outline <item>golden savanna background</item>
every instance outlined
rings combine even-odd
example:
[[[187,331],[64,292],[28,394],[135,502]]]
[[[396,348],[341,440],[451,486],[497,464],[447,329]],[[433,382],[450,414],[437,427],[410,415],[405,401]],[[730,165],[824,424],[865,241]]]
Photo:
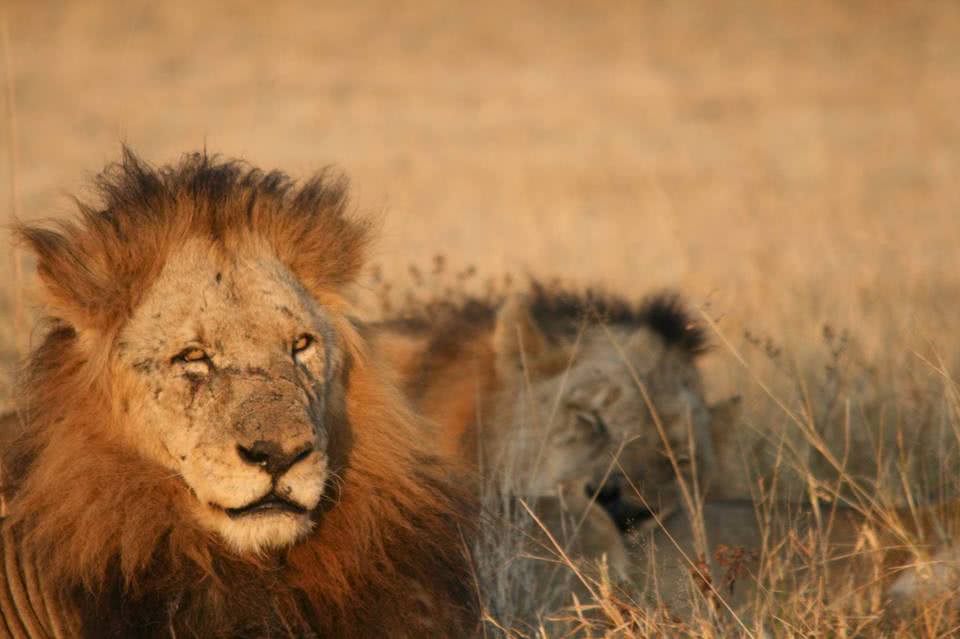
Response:
[[[938,384],[937,405],[946,413],[943,377],[960,363],[960,19],[960,6],[949,2],[601,2],[379,3],[7,2],[2,11],[4,92],[0,189],[8,220],[67,216],[90,176],[118,156],[121,140],[157,164],[200,147],[299,175],[333,164],[351,176],[356,206],[383,219],[375,260],[402,289],[410,262],[426,267],[437,252],[446,255],[453,272],[475,264],[479,279],[513,273],[605,285],[631,296],[675,286],[708,312],[753,369],[747,374],[723,345],[709,358],[707,382],[712,396],[737,391],[746,396],[748,421],[759,427],[786,420],[751,379],[754,374],[799,402],[795,384],[779,378],[801,376],[810,392],[830,393],[831,344],[822,335],[826,324],[838,338],[847,332],[836,404],[880,410],[884,425],[934,426],[911,396],[922,385],[928,411]],[[15,331],[21,289],[32,282],[28,262],[19,282],[5,235],[0,310],[0,351],[4,372],[0,396],[9,396],[10,370],[29,342],[31,325],[24,311]]]
[[[200,147],[301,176],[333,164],[352,179],[354,206],[383,220],[374,260],[397,294],[416,284],[407,265],[429,272],[436,253],[446,256],[446,271],[421,287],[440,291],[471,265],[478,274],[460,286],[482,288],[487,277],[501,286],[507,272],[520,287],[527,274],[606,288],[635,298],[665,287],[678,289],[716,325],[704,373],[711,398],[738,392],[745,398],[742,428],[726,450],[730,494],[748,494],[752,481],[742,461],[761,474],[781,437],[797,439],[786,467],[827,480],[830,466],[812,452],[811,432],[821,435],[858,478],[891,471],[891,490],[931,496],[953,480],[960,434],[960,402],[954,380],[960,371],[960,3],[781,1],[427,2],[47,2],[7,0],[2,4],[4,96],[0,142],[0,198],[8,221],[67,216],[91,175],[118,157],[122,141],[156,165]],[[0,401],[9,400],[15,365],[35,331],[27,289],[34,283],[28,259],[20,274],[5,230],[0,290]],[[372,277],[366,292],[382,290]]]

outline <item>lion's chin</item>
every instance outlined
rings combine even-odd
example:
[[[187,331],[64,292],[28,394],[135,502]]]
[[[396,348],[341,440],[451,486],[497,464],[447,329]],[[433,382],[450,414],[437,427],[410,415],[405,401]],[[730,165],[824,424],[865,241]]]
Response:
[[[216,514],[215,528],[226,544],[236,552],[242,554],[260,554],[290,546],[309,534],[314,525],[309,513],[294,513],[283,511],[269,511],[238,518],[232,518],[221,512]]]

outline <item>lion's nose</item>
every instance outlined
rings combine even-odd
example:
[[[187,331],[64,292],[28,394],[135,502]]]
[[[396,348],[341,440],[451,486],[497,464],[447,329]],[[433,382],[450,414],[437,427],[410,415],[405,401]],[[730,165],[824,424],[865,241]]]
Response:
[[[585,491],[588,498],[596,498],[597,503],[603,506],[608,506],[618,501],[621,496],[621,486],[619,481],[614,477],[609,477],[605,483],[598,487],[591,484],[585,485]]]
[[[282,445],[278,442],[265,440],[257,440],[249,446],[237,445],[237,452],[239,456],[245,463],[262,467],[270,476],[279,477],[297,463],[307,458],[314,451],[314,443],[308,442],[295,448],[289,452],[285,451]]]

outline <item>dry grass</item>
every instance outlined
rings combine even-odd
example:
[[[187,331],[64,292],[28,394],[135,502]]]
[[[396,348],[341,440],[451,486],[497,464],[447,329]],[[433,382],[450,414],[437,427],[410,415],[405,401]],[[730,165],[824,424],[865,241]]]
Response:
[[[744,392],[756,391],[769,403],[762,411],[773,423],[757,425],[758,411],[749,411],[741,430],[722,442],[727,468],[721,475],[724,481],[740,476],[746,488],[739,492],[737,483],[711,487],[706,505],[727,504],[717,497],[751,498],[755,507],[734,506],[728,517],[750,519],[757,533],[746,545],[730,546],[731,530],[745,529],[714,511],[704,517],[696,486],[682,486],[693,532],[677,543],[668,528],[650,545],[631,545],[635,561],[668,551],[684,561],[658,564],[661,575],[638,573],[631,584],[594,574],[565,554],[565,547],[554,539],[531,543],[541,525],[533,509],[502,496],[502,490],[525,494],[507,475],[496,482],[499,489],[488,494],[487,509],[508,526],[490,528],[479,549],[481,583],[485,585],[489,627],[513,637],[593,637],[728,636],[947,637],[960,630],[960,614],[955,589],[960,583],[956,549],[945,559],[937,556],[960,532],[958,445],[960,441],[960,390],[942,363],[915,357],[930,378],[884,378],[864,361],[851,336],[826,326],[821,337],[822,365],[811,370],[785,365],[786,354],[773,343],[749,335],[747,345],[759,351],[777,374],[759,377],[749,353],[739,352],[706,311],[702,321],[714,331],[717,348],[743,368]],[[379,277],[374,313],[389,315],[442,313],[443,305],[479,293],[495,296],[518,284],[479,279],[472,269],[449,269],[444,258],[436,258],[431,268],[410,266],[405,287]],[[947,584],[913,611],[891,596],[890,585],[913,564],[925,579],[929,570],[947,566]],[[649,579],[671,582],[672,601],[661,600],[658,585]],[[685,582],[690,597],[677,608],[677,582]],[[529,562],[558,567],[544,586],[544,573]],[[891,381],[910,384],[905,395],[883,386]]]
[[[436,2],[406,7],[387,2],[297,3],[92,2],[63,4],[9,0],[1,17],[10,36],[4,49],[5,99],[0,155],[0,201],[27,219],[63,215],[88,175],[116,156],[122,139],[157,163],[204,144],[210,149],[300,174],[334,162],[354,178],[358,207],[385,213],[377,260],[389,280],[436,252],[493,277],[531,272],[638,293],[669,285],[685,291],[716,324],[718,346],[706,365],[711,395],[744,394],[744,427],[728,441],[723,494],[746,496],[776,475],[784,498],[836,486],[849,499],[863,486],[898,504],[936,500],[956,488],[960,415],[956,377],[960,368],[960,120],[960,7],[951,3],[658,2],[558,3],[496,2],[470,6]],[[14,362],[30,343],[30,330],[14,329],[23,281],[13,252],[0,261],[0,405],[8,399]],[[796,635],[879,636],[882,629],[856,618],[804,596],[771,600]],[[609,636],[643,636],[662,621],[629,607]],[[951,621],[931,608],[900,636],[945,637]],[[701,636],[730,636],[708,625]]]

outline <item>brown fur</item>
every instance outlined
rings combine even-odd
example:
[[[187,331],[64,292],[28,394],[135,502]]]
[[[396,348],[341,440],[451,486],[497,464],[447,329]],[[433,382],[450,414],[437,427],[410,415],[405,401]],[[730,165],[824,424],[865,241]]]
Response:
[[[475,427],[479,407],[501,387],[494,365],[496,356],[491,338],[494,328],[494,308],[468,304],[435,325],[423,323],[387,322],[371,333],[371,339],[406,393],[421,412],[439,424],[437,443],[442,453],[449,457],[476,461]]]
[[[298,186],[280,173],[264,173],[234,162],[220,163],[203,154],[188,155],[179,165],[152,170],[126,150],[123,159],[97,180],[104,206],[80,205],[81,221],[60,223],[55,230],[23,226],[18,233],[38,256],[38,271],[47,289],[51,331],[30,358],[18,402],[27,430],[3,456],[9,525],[17,533],[22,554],[34,557],[44,578],[80,610],[84,636],[263,637],[267,636],[372,637],[462,637],[473,631],[477,616],[464,540],[470,538],[471,498],[457,487],[443,461],[422,446],[425,427],[391,386],[347,316],[340,290],[359,270],[368,236],[366,226],[346,215],[344,185],[321,176]],[[116,391],[108,372],[117,333],[163,265],[169,250],[191,237],[208,237],[225,253],[254,236],[267,243],[313,297],[332,313],[348,359],[344,419],[353,434],[336,503],[320,514],[314,531],[304,540],[283,551],[256,557],[236,554],[186,516],[191,495],[179,477],[130,450],[115,433],[112,405]]]
[[[22,433],[23,429],[23,424],[21,418],[16,412],[11,411],[0,414],[0,452],[8,450]],[[4,467],[0,464],[0,497],[5,493],[4,487],[7,483],[7,472]]]

